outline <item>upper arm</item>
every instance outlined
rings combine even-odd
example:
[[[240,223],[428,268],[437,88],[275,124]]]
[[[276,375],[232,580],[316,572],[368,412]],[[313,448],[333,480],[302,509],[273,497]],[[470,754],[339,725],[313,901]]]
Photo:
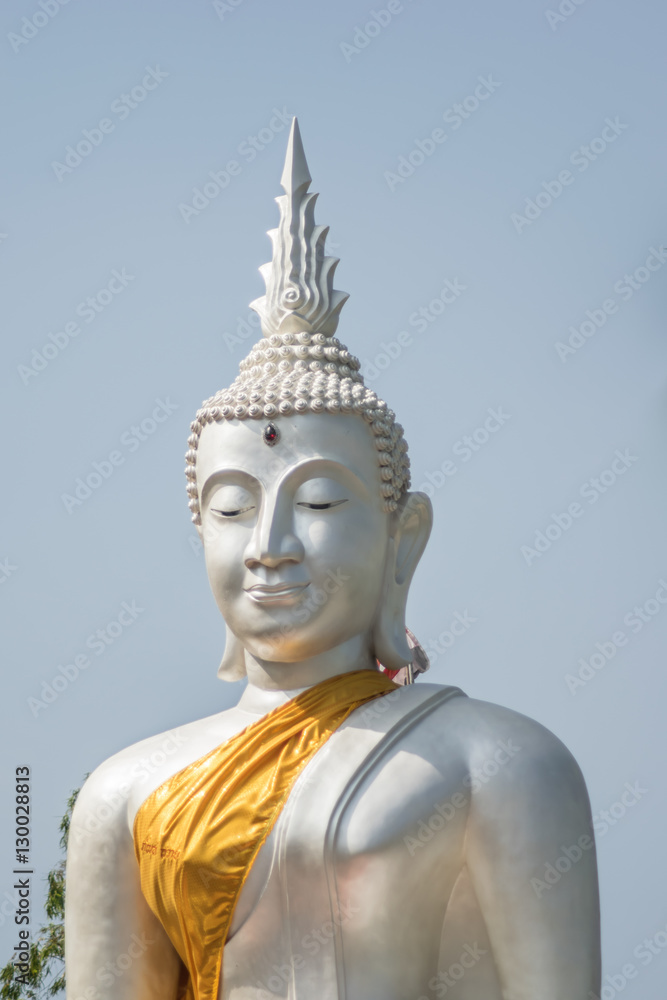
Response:
[[[580,769],[567,749],[547,730],[522,716],[500,710],[501,727],[492,726],[471,752],[472,799],[466,834],[466,858],[474,890],[485,921],[505,999],[511,1000],[585,1000],[591,991],[597,995],[600,974],[599,911],[596,859],[588,795]]]
[[[72,817],[68,842],[65,925],[68,998],[79,1000],[173,1000],[177,990],[180,960],[159,922],[148,906],[141,892],[138,866],[127,818],[127,798],[130,785],[124,784],[122,770],[111,760],[93,772],[79,794]]]

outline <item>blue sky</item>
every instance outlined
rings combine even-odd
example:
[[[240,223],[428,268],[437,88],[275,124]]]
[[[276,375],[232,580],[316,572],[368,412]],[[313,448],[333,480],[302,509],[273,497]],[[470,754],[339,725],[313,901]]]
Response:
[[[633,962],[639,973],[623,990],[628,999],[655,995],[666,974],[667,953],[644,965],[634,950],[667,925],[661,878],[665,818],[663,670],[667,607],[660,599],[667,576],[665,326],[664,9],[653,1],[558,3],[338,2],[128,2],[7,0],[0,13],[4,198],[0,210],[0,251],[5,280],[2,397],[7,440],[4,532],[0,548],[6,662],[3,729],[9,749],[1,782],[8,817],[14,767],[28,762],[34,770],[34,861],[42,875],[57,858],[57,822],[68,794],[99,761],[131,742],[233,703],[240,690],[215,678],[225,637],[186,509],[183,462],[189,423],[202,399],[232,380],[248,347],[248,303],[263,292],[257,267],[268,259],[289,117],[297,113],[318,201],[317,221],[331,225],[330,248],[341,258],[336,285],[351,293],[338,332],[406,428],[415,486],[432,490],[436,526],[410,596],[409,624],[432,653],[431,679],[520,710],[550,727],[573,751],[585,772],[595,815],[614,809],[629,782],[647,790],[599,836],[606,973]],[[78,656],[90,661],[47,708],[31,711],[43,688]],[[6,822],[0,895],[11,889],[12,830]],[[447,629],[458,612],[476,620],[451,644]],[[99,484],[73,504],[77,482],[96,472]],[[4,952],[11,949],[13,929],[1,905]]]

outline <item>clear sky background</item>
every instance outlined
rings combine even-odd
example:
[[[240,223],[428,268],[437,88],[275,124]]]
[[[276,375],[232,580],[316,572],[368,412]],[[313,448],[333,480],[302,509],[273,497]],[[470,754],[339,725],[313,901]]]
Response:
[[[569,746],[583,768],[597,820],[606,974],[633,962],[638,972],[622,991],[627,1000],[661,996],[667,979],[667,948],[644,965],[634,949],[665,929],[665,640],[667,636],[666,424],[665,9],[657,0],[561,2],[529,0],[460,2],[405,0],[364,28],[388,4],[178,0],[73,0],[52,12],[57,0],[6,0],[0,12],[3,195],[0,212],[4,323],[1,403],[6,441],[0,597],[3,616],[3,766],[0,775],[0,942],[8,958],[13,942],[13,768],[27,763],[33,770],[33,859],[40,879],[59,857],[57,825],[69,793],[104,758],[140,738],[225,708],[241,691],[215,678],[225,638],[187,511],[183,467],[189,423],[203,398],[231,382],[247,349],[248,302],[264,291],[256,267],[268,260],[289,117],[298,114],[318,202],[317,221],[331,224],[330,247],[341,259],[336,285],[351,293],[338,332],[407,430],[415,485],[433,492],[435,528],[411,593],[408,623],[432,655],[431,681],[459,684],[471,695],[510,706],[546,724]],[[84,654],[90,664],[45,702],[54,679]],[[97,467],[108,473],[78,504],[66,499]],[[475,621],[453,642],[448,628],[457,613]],[[112,643],[95,645],[94,633],[111,623]],[[636,788],[632,805],[619,804],[628,784]]]

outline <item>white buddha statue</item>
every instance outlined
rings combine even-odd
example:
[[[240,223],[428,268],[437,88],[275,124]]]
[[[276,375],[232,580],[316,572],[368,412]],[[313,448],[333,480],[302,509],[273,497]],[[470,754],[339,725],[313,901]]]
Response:
[[[599,910],[595,853],[587,792],[577,764],[556,737],[534,721],[501,707],[469,699],[457,689],[419,682],[397,688],[377,666],[397,671],[412,659],[405,635],[405,609],[411,579],[428,539],[432,513],[427,496],[409,492],[408,448],[392,411],[363,383],[358,363],[333,335],[346,295],[331,288],[337,261],[322,254],[327,228],[314,225],[310,178],[295,120],[290,136],[272,262],[263,268],[267,294],[253,304],[261,318],[263,337],[243,362],[237,380],[204,404],[192,426],[186,470],[193,519],[203,541],[209,580],[228,632],[219,676],[249,681],[236,706],[129,747],[99,766],[84,785],[73,813],[67,864],[66,951],[68,1000],[434,1000],[588,1000],[599,995]]]

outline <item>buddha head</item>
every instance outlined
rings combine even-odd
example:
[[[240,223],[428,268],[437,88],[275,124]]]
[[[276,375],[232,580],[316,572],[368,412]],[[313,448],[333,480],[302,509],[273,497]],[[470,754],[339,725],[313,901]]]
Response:
[[[202,539],[211,588],[227,626],[227,640],[219,676],[232,680],[245,675],[247,654],[267,664],[298,663],[346,644],[378,659],[387,669],[396,670],[412,660],[405,633],[405,611],[410,581],[430,533],[431,503],[422,493],[409,493],[409,463],[403,431],[385,402],[364,384],[359,362],[334,335],[347,294],[332,288],[337,259],[324,255],[327,227],[314,224],[315,193],[308,193],[310,179],[297,122],[293,120],[281,185],[279,228],[269,232],[273,245],[272,263],[260,267],[267,293],[250,304],[260,317],[263,336],[242,362],[235,382],[204,402],[191,426],[186,471],[191,516]]]

